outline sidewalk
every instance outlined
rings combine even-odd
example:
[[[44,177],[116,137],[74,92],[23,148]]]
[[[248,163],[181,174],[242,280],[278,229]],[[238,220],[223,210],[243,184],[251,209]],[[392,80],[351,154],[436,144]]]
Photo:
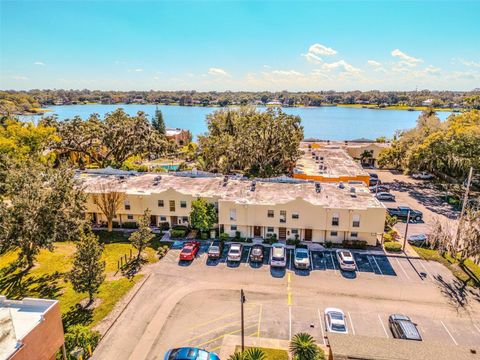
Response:
[[[290,342],[287,340],[253,337],[245,337],[245,347],[258,347],[265,348],[286,350],[288,352]],[[227,335],[224,336],[221,348],[219,354],[220,359],[228,359],[230,355],[234,354],[236,347],[241,345],[241,336],[235,335]]]

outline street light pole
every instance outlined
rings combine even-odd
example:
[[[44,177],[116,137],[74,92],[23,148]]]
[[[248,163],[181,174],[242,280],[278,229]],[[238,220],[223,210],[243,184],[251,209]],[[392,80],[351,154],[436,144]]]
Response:
[[[246,298],[245,298],[243,289],[241,289],[241,298],[240,296],[241,304],[241,351],[243,354],[244,350],[244,303],[246,302]]]
[[[405,232],[403,245],[402,250],[403,251],[405,251],[406,241],[408,234],[408,228],[410,220],[410,210],[409,208],[407,215],[407,220]]]

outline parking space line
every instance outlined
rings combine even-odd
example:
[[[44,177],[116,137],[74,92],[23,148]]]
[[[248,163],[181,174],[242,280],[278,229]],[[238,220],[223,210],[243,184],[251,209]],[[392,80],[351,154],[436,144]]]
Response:
[[[330,254],[332,262],[335,272],[337,272],[337,271],[334,260],[332,253],[330,251]]]
[[[347,312],[350,322],[353,334],[354,336],[355,334],[355,330],[352,319],[351,314],[348,312]]]
[[[247,256],[247,257],[246,261],[245,266],[248,266],[249,264],[250,255],[252,248],[252,246],[250,246],[249,249]]]
[[[259,315],[258,320],[257,333],[257,337],[259,337],[260,333],[261,323],[263,308],[263,304],[261,304],[260,307]]]
[[[214,329],[201,333],[198,335],[192,338],[185,340],[186,343],[188,343],[194,340],[196,340],[204,336],[217,331],[220,329],[239,323],[240,323],[240,318],[239,320],[233,321],[214,328]],[[254,317],[250,316],[244,320],[249,321],[254,319]]]
[[[320,325],[322,335],[322,339],[325,346],[326,344],[325,333],[324,331],[323,324],[320,312],[320,311],[317,307],[317,311]]]
[[[398,264],[407,278],[409,281],[410,279],[410,278],[403,267],[397,257],[396,260]]]
[[[309,270],[312,271],[313,271],[313,260],[312,253],[313,252],[309,251],[310,261]]]
[[[381,275],[383,275],[383,273],[375,258],[376,257],[372,255],[373,261],[374,259],[375,264],[377,267]]]
[[[290,266],[289,268],[291,271],[292,267],[292,250],[289,250],[290,258]]]
[[[198,324],[192,327],[188,328],[188,330],[191,330],[196,329],[203,326],[208,325],[214,322],[216,322],[223,319],[234,316],[235,315],[239,315],[239,312],[237,311],[233,312],[232,312],[210,320],[206,322]],[[245,306],[249,305],[248,302]],[[251,302],[250,305],[253,305]]]
[[[227,335],[232,335],[236,333],[241,332],[241,329],[240,329],[225,333],[213,339],[211,339],[207,341],[196,345],[195,347],[202,347],[208,344],[216,341],[221,339]],[[245,326],[245,329],[248,329],[253,327],[257,325],[254,324],[253,325],[247,326]]]
[[[480,333],[480,328],[475,324],[473,324],[477,331]]]
[[[456,345],[458,345],[457,341],[455,339],[446,326],[443,322],[444,321],[440,321],[442,325],[454,343]]]
[[[385,327],[379,314],[377,314],[379,321],[385,334],[388,339],[389,337],[388,333]]]

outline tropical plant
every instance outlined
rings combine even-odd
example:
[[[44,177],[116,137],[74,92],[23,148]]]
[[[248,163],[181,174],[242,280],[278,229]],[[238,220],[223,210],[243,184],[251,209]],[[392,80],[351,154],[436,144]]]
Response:
[[[79,325],[74,325],[68,328],[67,332],[65,334],[65,346],[67,353],[67,359],[77,360],[78,358],[70,354],[70,353],[76,349],[81,349],[85,355],[84,358],[91,356],[100,339],[100,334],[98,331],[94,331],[90,329],[86,326],[77,324]],[[57,359],[63,359],[60,353]]]
[[[266,355],[264,351],[258,348],[248,348],[242,353],[237,352],[231,355],[230,354],[229,360],[264,360],[266,359]]]
[[[290,351],[293,355],[293,359],[298,360],[316,360],[319,353],[318,347],[314,338],[310,334],[301,332],[294,335],[290,343]]]

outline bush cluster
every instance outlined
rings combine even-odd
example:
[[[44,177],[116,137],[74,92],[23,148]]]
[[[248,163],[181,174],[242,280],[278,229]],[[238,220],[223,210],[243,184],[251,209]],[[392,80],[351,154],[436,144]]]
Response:
[[[170,234],[171,236],[171,238],[184,238],[186,234],[186,230],[178,229],[172,229]]]
[[[384,245],[385,250],[389,252],[400,252],[402,249],[402,244],[398,243],[400,242],[395,242],[391,241],[390,242],[386,242]]]

